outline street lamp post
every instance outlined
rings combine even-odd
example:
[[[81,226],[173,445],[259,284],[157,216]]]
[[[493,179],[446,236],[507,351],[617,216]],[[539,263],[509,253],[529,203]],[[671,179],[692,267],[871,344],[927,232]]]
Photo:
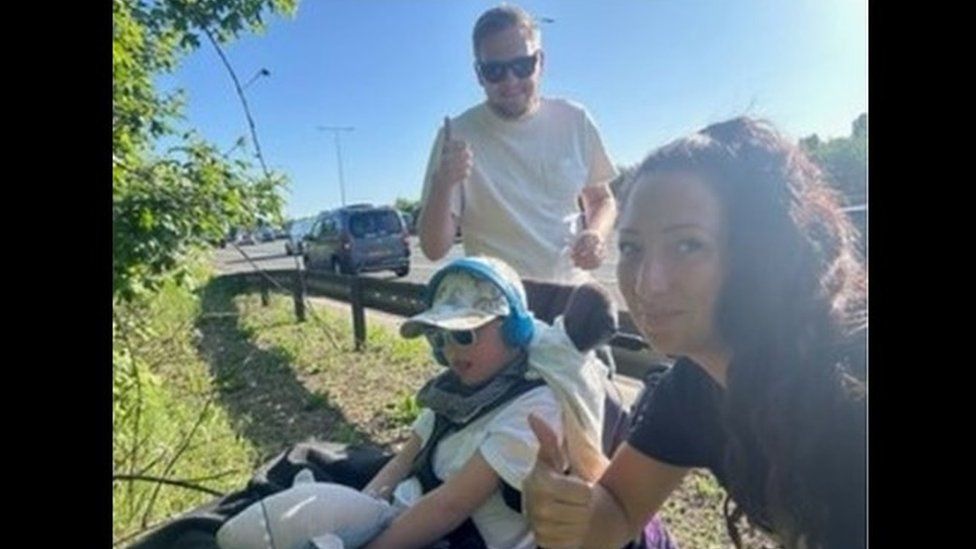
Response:
[[[338,171],[340,188],[341,202],[342,206],[346,205],[343,174],[340,139],[340,132],[350,132],[354,130],[354,127],[332,126],[318,126],[317,129],[321,131],[329,131],[333,132],[335,141],[338,166]]]
[[[242,91],[247,89],[254,81],[261,77],[265,77],[270,76],[270,72],[267,68],[262,68],[254,74],[242,87]]]

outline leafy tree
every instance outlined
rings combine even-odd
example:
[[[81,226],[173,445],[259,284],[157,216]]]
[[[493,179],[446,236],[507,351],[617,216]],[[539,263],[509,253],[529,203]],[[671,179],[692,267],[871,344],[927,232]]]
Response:
[[[421,202],[418,200],[414,200],[398,197],[395,201],[393,207],[403,213],[409,214],[415,218],[421,207]]]
[[[222,238],[234,226],[252,226],[258,218],[279,220],[283,200],[279,191],[286,181],[282,173],[256,172],[248,159],[227,157],[192,131],[178,131],[184,96],[180,91],[164,94],[155,89],[154,76],[173,71],[182,57],[200,46],[203,36],[216,44],[229,42],[244,32],[261,31],[267,13],[293,14],[297,0],[113,0],[113,299],[127,301],[145,290],[155,290],[167,280],[183,281],[189,274],[186,258],[191,252]]]
[[[422,206],[422,203],[418,200],[414,200],[398,197],[394,203],[394,208],[398,210],[406,216],[408,216],[409,231],[413,234],[417,228],[416,224],[420,214]]]
[[[867,178],[867,116],[864,112],[852,124],[852,128],[850,137],[831,139],[824,142],[815,134],[800,140],[799,145],[806,150],[825,172],[830,182],[844,194],[848,204],[863,204],[866,200]]]

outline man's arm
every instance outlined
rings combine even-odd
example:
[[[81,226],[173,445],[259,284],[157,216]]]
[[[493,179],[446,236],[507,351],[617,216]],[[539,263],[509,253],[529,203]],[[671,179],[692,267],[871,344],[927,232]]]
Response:
[[[592,118],[583,110],[582,115],[583,131],[585,135],[585,154],[587,159],[588,173],[587,182],[581,193],[587,225],[586,230],[581,232],[573,246],[572,257],[579,268],[591,270],[597,268],[607,256],[606,243],[616,217],[616,204],[608,184],[617,176],[617,171],[608,155],[599,132]]]
[[[607,255],[606,244],[617,214],[615,200],[607,184],[584,187],[581,192],[586,223],[586,229],[580,233],[573,246],[572,255],[575,264],[580,268],[590,270],[597,268],[605,259]]]
[[[437,139],[429,163],[428,171],[433,166],[437,166],[433,172],[428,174],[428,179],[425,183],[426,194],[418,222],[421,249],[427,258],[434,261],[444,257],[454,242],[458,224],[458,220],[451,208],[454,193],[459,192],[460,185],[470,174],[473,163],[473,155],[470,147],[465,141],[452,139],[449,117],[445,117],[444,126]]]
[[[453,189],[445,189],[433,183],[431,191],[423,205],[418,222],[418,232],[421,249],[426,257],[433,262],[445,256],[453,244],[457,230],[458,220],[450,210]]]
[[[424,547],[448,534],[483,505],[500,485],[500,478],[480,453],[475,453],[459,472],[436,489],[427,494],[405,511],[379,536],[368,545],[367,549]]]
[[[605,239],[612,230],[617,214],[616,203],[608,184],[597,186],[589,186],[582,189],[581,194],[584,206],[587,228],[596,231]]]

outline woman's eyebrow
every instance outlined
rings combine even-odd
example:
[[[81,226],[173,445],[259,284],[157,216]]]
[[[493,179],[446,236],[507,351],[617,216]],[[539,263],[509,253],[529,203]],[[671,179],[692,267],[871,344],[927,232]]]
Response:
[[[676,223],[665,227],[662,231],[663,233],[673,232],[684,229],[693,228],[706,230],[709,228],[704,225],[700,223],[696,222],[684,222],[682,223]]]

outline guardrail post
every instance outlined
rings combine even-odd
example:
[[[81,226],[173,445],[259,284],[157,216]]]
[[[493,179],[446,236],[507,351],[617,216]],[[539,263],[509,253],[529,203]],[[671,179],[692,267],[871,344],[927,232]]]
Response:
[[[306,320],[305,299],[306,295],[303,275],[301,269],[296,269],[295,272],[293,286],[293,297],[295,313],[298,322],[303,322]]]
[[[268,307],[270,303],[270,283],[266,277],[262,277],[261,280],[260,296],[261,300],[261,305],[264,307]]]
[[[361,351],[365,348],[366,332],[366,328],[362,294],[362,288],[360,276],[351,277],[350,292],[351,292],[350,301],[352,308],[353,325],[355,345],[355,351]]]

